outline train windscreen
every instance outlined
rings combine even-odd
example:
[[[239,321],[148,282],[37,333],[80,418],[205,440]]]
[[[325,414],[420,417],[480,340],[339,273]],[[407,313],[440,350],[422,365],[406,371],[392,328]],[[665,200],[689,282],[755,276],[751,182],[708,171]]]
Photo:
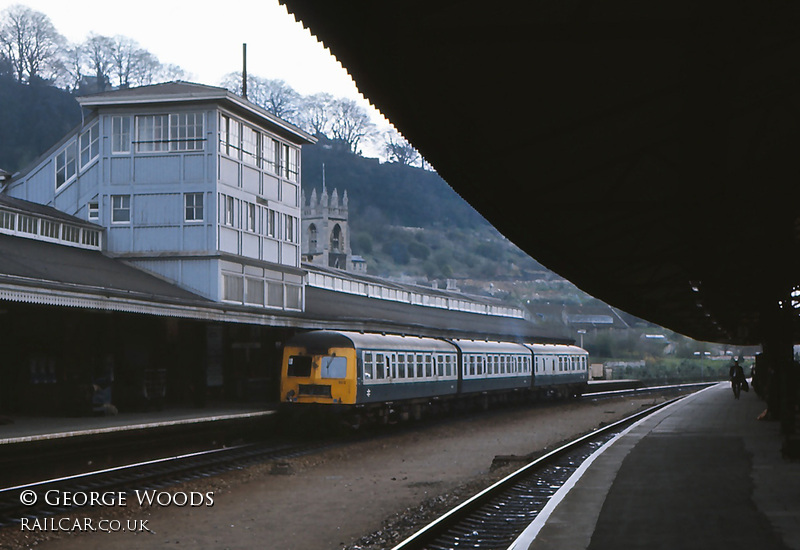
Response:
[[[322,357],[320,362],[321,370],[320,374],[322,378],[340,378],[338,379],[346,378],[347,368],[347,362],[346,357],[328,356]]]
[[[311,356],[289,356],[287,374],[290,377],[309,377],[311,374],[312,364],[312,360]]]

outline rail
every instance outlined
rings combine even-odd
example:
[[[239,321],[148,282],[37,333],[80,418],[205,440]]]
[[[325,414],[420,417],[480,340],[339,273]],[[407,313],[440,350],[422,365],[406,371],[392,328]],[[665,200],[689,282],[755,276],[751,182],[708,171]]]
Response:
[[[475,549],[485,549],[512,548],[515,540],[534,520],[547,504],[550,499],[595,452],[637,421],[685,397],[679,396],[590,433],[544,455],[477,494],[395,546],[392,550],[439,550],[463,547]]]

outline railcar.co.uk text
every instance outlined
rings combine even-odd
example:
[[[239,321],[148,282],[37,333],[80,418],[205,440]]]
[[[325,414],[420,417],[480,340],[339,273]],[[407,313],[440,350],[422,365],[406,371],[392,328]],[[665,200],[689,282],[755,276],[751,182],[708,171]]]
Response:
[[[41,494],[29,489],[20,493],[20,502],[26,506],[33,506],[40,502],[49,506],[64,507],[127,507],[129,503],[143,507],[210,507],[214,505],[214,492],[181,491],[135,490],[131,492],[120,491],[114,492],[48,490]],[[42,518],[26,517],[20,519],[21,531],[97,532],[152,532],[147,525],[148,520],[134,519],[99,519],[87,517],[76,518],[67,516]]]

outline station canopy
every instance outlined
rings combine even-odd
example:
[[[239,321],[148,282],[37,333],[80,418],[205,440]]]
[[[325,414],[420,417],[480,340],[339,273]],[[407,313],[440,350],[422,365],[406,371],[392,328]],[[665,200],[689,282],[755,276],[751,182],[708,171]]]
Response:
[[[462,197],[528,254],[595,297],[635,315],[699,340],[745,345],[762,343],[768,319],[792,308],[792,294],[798,282],[800,130],[800,4],[792,2],[637,2],[580,0],[496,2],[475,1],[407,2],[280,0],[328,48],[353,77],[359,89]]]

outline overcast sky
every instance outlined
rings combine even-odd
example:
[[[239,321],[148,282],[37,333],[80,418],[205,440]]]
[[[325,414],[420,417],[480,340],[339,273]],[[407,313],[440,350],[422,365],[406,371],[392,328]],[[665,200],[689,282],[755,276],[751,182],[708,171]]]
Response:
[[[117,2],[105,0],[0,0],[0,13],[13,4],[21,4],[46,14],[59,32],[72,42],[82,43],[90,32],[108,36],[123,35],[133,39],[164,63],[177,65],[189,73],[188,80],[204,84],[218,85],[225,74],[242,70],[242,44],[247,43],[247,70],[249,74],[269,79],[282,79],[303,96],[321,92],[363,101],[365,108],[371,109],[341,65],[277,0],[229,0],[211,3],[183,0],[137,0],[133,2]],[[376,123],[381,121],[374,108],[371,112]]]

